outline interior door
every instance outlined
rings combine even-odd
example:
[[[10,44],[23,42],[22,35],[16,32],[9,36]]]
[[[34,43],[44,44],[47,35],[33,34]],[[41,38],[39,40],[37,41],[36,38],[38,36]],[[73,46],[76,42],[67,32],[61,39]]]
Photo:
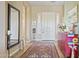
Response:
[[[36,29],[37,29],[36,33],[37,31],[36,36],[36,40],[48,40],[46,41],[51,40],[55,40],[55,36],[56,32],[55,34],[56,30],[56,17],[55,13],[49,12],[44,12],[38,15],[37,25]]]
[[[42,40],[55,40],[55,26],[56,24],[55,25],[56,21],[55,23],[56,18],[55,20],[55,14],[50,12],[45,12],[47,13],[42,13]]]

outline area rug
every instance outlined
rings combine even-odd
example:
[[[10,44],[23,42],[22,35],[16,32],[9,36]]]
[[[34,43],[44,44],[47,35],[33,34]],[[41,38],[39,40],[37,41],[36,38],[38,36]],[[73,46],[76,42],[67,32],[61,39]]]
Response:
[[[47,42],[44,41],[40,42],[32,42],[32,46],[20,57],[22,58],[58,58],[59,56],[55,46],[53,42]]]

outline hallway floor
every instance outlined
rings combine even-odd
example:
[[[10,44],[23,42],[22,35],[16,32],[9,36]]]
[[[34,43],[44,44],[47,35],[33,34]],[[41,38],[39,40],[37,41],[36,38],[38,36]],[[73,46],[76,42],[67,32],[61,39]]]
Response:
[[[59,56],[56,48],[53,42],[45,41],[33,41],[31,46],[30,47],[21,57],[22,58],[58,58]]]

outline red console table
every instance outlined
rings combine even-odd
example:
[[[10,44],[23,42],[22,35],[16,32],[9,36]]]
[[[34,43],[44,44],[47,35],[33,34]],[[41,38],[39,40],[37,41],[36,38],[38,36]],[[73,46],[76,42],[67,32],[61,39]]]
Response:
[[[71,57],[71,48],[69,48],[67,38],[67,33],[65,32],[58,32],[58,45],[61,51],[65,57]],[[73,51],[75,52],[74,53],[75,57],[78,57],[78,49]],[[79,35],[74,35],[77,36]]]

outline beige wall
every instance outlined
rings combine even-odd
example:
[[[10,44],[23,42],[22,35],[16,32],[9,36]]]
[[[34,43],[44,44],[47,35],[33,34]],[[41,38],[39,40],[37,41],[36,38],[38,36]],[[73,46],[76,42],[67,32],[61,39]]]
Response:
[[[26,33],[27,35],[26,28],[27,30],[26,24],[27,26],[26,19],[27,21],[26,17],[26,13],[25,15],[26,11],[27,11],[25,6],[22,1],[20,2],[8,1],[10,2],[0,2],[0,7],[1,9],[0,14],[1,12],[0,17],[0,28],[1,26],[0,30],[1,28],[0,32],[3,34],[0,34],[1,39],[0,40],[0,57],[8,57],[7,43],[7,35],[6,37],[7,31],[7,21],[8,17],[7,19],[8,14],[7,10],[8,12],[8,3],[20,10],[20,40],[23,41],[23,44],[24,45],[19,44],[15,46],[10,49],[10,55],[12,55],[18,51],[20,50],[18,49],[23,49],[23,45],[24,46],[25,49],[26,47],[27,42],[24,41],[27,41],[27,37]],[[29,10],[31,9],[29,9],[28,12],[31,12]],[[29,6],[27,3],[28,7],[29,7]],[[30,19],[29,18],[29,20],[30,20]],[[28,33],[29,33],[29,32],[28,31]],[[29,41],[29,38],[28,39]]]
[[[27,41],[25,42],[28,42],[31,38],[30,39],[31,32],[30,28],[31,30],[31,8],[30,4],[26,3],[28,4],[25,4],[26,8],[25,9],[26,17],[25,15],[26,21],[26,37]]]
[[[59,13],[60,19],[60,24],[62,22],[64,15],[63,11],[64,12],[63,8],[64,10],[63,6],[59,5],[50,5],[52,6],[46,5],[40,5],[38,6],[32,6],[31,11],[32,9],[32,20],[35,20],[37,14],[41,12],[54,12]]]
[[[6,38],[6,34],[5,30],[6,28],[5,23],[6,23],[5,19],[6,21],[5,12],[5,2],[0,2],[0,57],[7,57],[7,47],[6,42],[7,42]]]

